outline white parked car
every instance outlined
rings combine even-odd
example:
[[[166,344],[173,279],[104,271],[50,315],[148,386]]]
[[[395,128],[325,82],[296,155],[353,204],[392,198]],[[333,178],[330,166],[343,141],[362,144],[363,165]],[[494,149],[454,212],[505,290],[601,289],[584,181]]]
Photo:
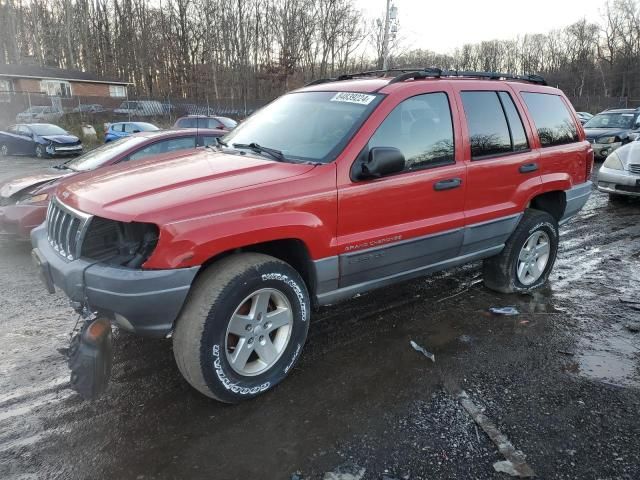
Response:
[[[609,155],[598,172],[597,188],[601,191],[608,193],[612,201],[620,200],[624,197],[640,197],[640,141],[634,141],[619,148]]]

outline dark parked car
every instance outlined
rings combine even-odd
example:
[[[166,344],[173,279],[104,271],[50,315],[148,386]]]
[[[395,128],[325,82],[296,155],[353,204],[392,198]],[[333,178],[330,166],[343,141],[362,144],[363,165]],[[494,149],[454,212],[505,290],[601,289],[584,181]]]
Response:
[[[33,124],[19,124],[11,126],[5,131],[0,131],[0,155],[4,156],[11,155],[34,155],[39,158],[54,156],[77,155],[82,154],[83,148],[80,139],[61,128],[53,124],[35,123]]]
[[[624,145],[636,139],[640,133],[640,109],[614,109],[607,110],[596,115],[583,125],[584,127],[587,139],[592,145],[596,159],[603,160],[614,151]]]
[[[174,128],[209,128],[220,129],[229,131],[234,129],[238,123],[231,118],[219,116],[193,115],[189,115],[180,118],[174,123]]]
[[[141,133],[106,144],[91,151],[80,157],[57,166],[37,171],[28,176],[11,180],[0,186],[0,234],[13,234],[27,239],[31,230],[44,221],[49,200],[61,179],[81,173],[92,171],[98,168],[123,162],[141,160],[152,156],[180,152],[190,153],[196,147],[207,146],[216,142],[216,138],[225,135],[224,131],[199,129],[201,130],[179,130]]]

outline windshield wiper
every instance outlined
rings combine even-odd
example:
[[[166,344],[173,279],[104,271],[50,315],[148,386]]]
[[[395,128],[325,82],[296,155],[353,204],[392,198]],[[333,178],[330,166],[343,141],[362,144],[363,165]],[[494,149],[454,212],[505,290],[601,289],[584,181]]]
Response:
[[[282,162],[287,161],[282,151],[267,147],[263,147],[257,143],[253,142],[248,144],[236,143],[232,144],[233,148],[249,149],[257,153],[266,153],[278,161]]]

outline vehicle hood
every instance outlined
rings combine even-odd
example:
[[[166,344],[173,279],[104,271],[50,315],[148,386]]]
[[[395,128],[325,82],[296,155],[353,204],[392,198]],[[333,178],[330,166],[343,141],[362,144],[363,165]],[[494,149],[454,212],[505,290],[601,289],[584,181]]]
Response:
[[[78,142],[79,138],[75,136],[71,135],[49,135],[47,136],[40,136],[45,140],[60,144],[69,144]]]
[[[40,171],[28,176],[15,178],[6,182],[0,186],[0,196],[7,198],[12,196],[24,190],[31,189],[56,180],[75,172],[72,171],[62,170],[46,169],[47,170]]]
[[[132,164],[122,163],[77,176],[70,181],[62,182],[55,195],[64,203],[83,212],[122,221],[153,221],[159,217],[166,218],[169,211],[177,217],[185,215],[183,207],[194,203],[211,201],[209,211],[215,211],[215,198],[224,192],[243,189],[300,175],[314,168],[314,165],[284,163],[255,157],[251,155],[235,155],[205,150],[192,155],[167,158],[159,161],[153,158]]]
[[[585,128],[586,138],[590,140],[595,139],[602,137],[617,135],[621,135],[626,136],[628,132],[628,130],[620,128]]]
[[[615,153],[623,164],[626,166],[632,163],[636,164],[640,164],[640,141],[633,141],[622,147],[616,150],[615,149]]]

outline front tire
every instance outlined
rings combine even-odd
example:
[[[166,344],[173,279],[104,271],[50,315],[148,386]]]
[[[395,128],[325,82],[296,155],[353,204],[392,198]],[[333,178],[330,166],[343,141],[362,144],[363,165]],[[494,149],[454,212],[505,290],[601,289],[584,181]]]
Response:
[[[196,280],[184,308],[177,322],[173,336],[174,355],[179,369],[186,380],[204,395],[226,403],[235,403],[252,398],[272,388],[284,379],[298,360],[308,332],[310,309],[309,295],[301,277],[291,266],[273,257],[256,253],[243,253],[226,257],[207,268]]]
[[[503,293],[524,292],[531,291],[540,287],[546,283],[556,260],[559,237],[557,221],[548,212],[532,209],[527,209],[519,224],[506,243],[503,251],[498,255],[483,261],[483,274],[485,286],[493,290]]]
[[[39,144],[35,146],[35,154],[36,158],[43,159],[47,157],[47,155],[44,146],[43,146]]]

